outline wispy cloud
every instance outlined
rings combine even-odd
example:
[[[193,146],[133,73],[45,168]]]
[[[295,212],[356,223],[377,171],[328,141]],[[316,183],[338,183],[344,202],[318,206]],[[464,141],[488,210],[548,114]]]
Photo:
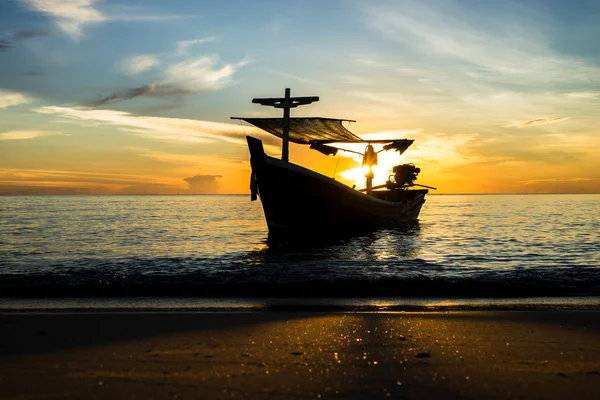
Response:
[[[201,173],[186,171],[169,175],[143,175],[122,174],[58,170],[22,169],[8,169],[0,170],[0,194],[196,194],[217,193],[222,188],[221,179],[224,175],[220,173],[207,172],[200,168]],[[239,170],[240,166],[231,164],[224,174]]]
[[[568,117],[558,117],[556,118],[543,118],[530,120],[526,121],[516,122],[503,126],[505,127],[511,127],[522,128],[542,125],[561,122],[571,119]]]
[[[242,61],[236,64],[225,64],[219,67],[219,61],[217,56],[212,55],[210,56],[204,56],[180,62],[173,65],[168,68],[165,73],[164,86],[170,86],[175,90],[185,93],[197,92],[208,90],[216,90],[225,86],[229,83],[232,76],[238,68],[246,64],[246,61]]]
[[[33,139],[46,136],[57,135],[63,135],[59,132],[47,131],[25,130],[15,130],[17,131],[0,132],[0,141],[5,140],[22,140]]]
[[[530,120],[532,116],[569,116],[575,125],[568,127],[585,130],[597,125],[595,118],[600,93],[596,90],[600,80],[600,68],[588,58],[575,56],[571,51],[560,51],[553,47],[557,41],[552,14],[525,2],[510,3],[508,7],[493,2],[473,9],[458,1],[433,0],[426,2],[399,0],[394,2],[378,1],[363,7],[366,25],[381,37],[381,44],[390,50],[383,56],[375,51],[356,56],[353,74],[369,77],[372,82],[368,88],[355,86],[349,95],[360,98],[352,104],[354,117],[359,120],[378,118],[381,130],[394,123],[448,132],[473,132],[481,138],[497,135],[507,123],[514,122],[513,127]],[[517,149],[521,146],[522,138],[508,138]],[[561,125],[547,125],[547,130],[561,129]],[[529,126],[537,126],[533,121]]]
[[[571,93],[567,93],[567,97],[573,99],[600,99],[600,92],[569,92]]]
[[[163,163],[181,167],[181,166],[199,168],[210,166],[216,168],[226,169],[229,168],[238,168],[245,164],[247,160],[245,153],[242,158],[236,159],[227,158],[219,155],[207,155],[200,157],[196,154],[192,154],[170,153],[147,149],[140,149],[132,148],[132,151],[136,152],[139,156],[145,157]]]
[[[481,15],[471,10],[467,10],[459,3],[441,1],[431,2],[401,1],[380,3],[380,5],[365,7],[368,26],[389,40],[399,43],[404,49],[432,60],[444,59],[447,67],[460,67],[463,71],[468,70],[475,74],[487,74],[490,79],[504,79],[542,82],[555,81],[573,81],[586,82],[600,76],[600,69],[580,59],[554,51],[547,36],[548,26],[552,25],[551,17],[544,15],[537,7],[518,6],[514,3],[510,14],[497,16]],[[455,64],[449,65],[449,61]],[[489,74],[495,74],[493,78]]]
[[[160,65],[169,58],[181,58],[188,55],[189,48],[195,45],[211,42],[215,40],[215,37],[209,37],[198,39],[177,41],[175,51],[171,53],[133,55],[122,60],[116,64],[118,69],[124,74],[130,76],[140,74]]]
[[[129,76],[134,75],[140,74],[152,68],[160,65],[161,61],[158,55],[135,55],[127,58],[118,63],[118,67],[124,74]]]
[[[117,21],[140,22],[165,21],[192,18],[195,16],[191,15],[165,14],[118,14],[114,15],[112,14],[108,14],[109,21]]]
[[[373,67],[390,67],[391,65],[390,63],[382,60],[373,58],[365,57],[359,57],[355,59],[355,62],[362,65]]]
[[[48,182],[58,182],[62,183],[69,182],[115,183],[126,184],[138,183],[149,179],[141,175],[94,172],[60,170],[48,169],[5,169],[0,172],[0,182],[6,183],[15,181],[22,182],[30,182],[35,181],[35,183]]]
[[[98,6],[104,3],[96,0],[21,0],[21,2],[31,9],[45,14],[51,18],[59,29],[73,40],[80,40],[84,38],[84,28],[98,24],[113,21],[156,21],[169,20],[177,18],[187,18],[190,16],[177,15],[155,14],[145,13],[139,9],[122,7],[113,7],[112,10],[118,10],[118,12],[112,12],[108,6],[102,9]]]
[[[188,54],[189,48],[192,46],[205,43],[213,42],[217,38],[213,37],[208,37],[206,38],[197,39],[189,40],[182,40],[177,42],[176,47],[175,53],[172,55],[175,57],[182,57]]]
[[[555,182],[559,183],[564,182],[576,182],[591,181],[594,179],[588,178],[577,177],[573,178],[554,178],[538,179],[522,181],[521,183],[525,184],[526,185],[533,185],[542,183]]]
[[[292,79],[300,82],[309,83],[315,83],[318,81],[301,76],[281,71],[266,68],[263,70],[271,74],[283,77],[288,79]]]
[[[172,180],[165,177],[133,175],[129,174],[117,174],[93,172],[57,170],[15,169],[5,169],[0,172],[0,194],[89,194],[94,193],[98,194],[117,193],[185,193],[183,180],[180,185],[172,185]]]
[[[370,83],[369,79],[362,76],[354,75],[341,75],[337,77],[344,83],[352,85],[366,85]]]
[[[360,137],[365,140],[395,139],[402,139],[416,135],[421,133],[421,129],[397,129],[395,130],[383,131],[365,134],[361,134]]]
[[[80,121],[84,123],[95,122],[105,125],[117,126],[124,130],[157,140],[181,142],[211,142],[218,140],[238,144],[245,144],[245,133],[258,133],[256,129],[248,128],[242,129],[239,125],[190,119],[144,116],[137,116],[124,111],[110,110],[97,110],[82,108],[76,108],[52,106],[47,106],[34,109],[34,111],[43,114],[60,116],[67,119]]]
[[[84,34],[83,30],[84,26],[96,24],[108,21],[108,18],[95,7],[96,0],[21,0],[32,9],[43,13],[51,17],[54,21],[58,28],[74,40],[79,40],[83,38]]]
[[[457,78],[456,82],[441,83],[433,82],[414,87],[409,86],[398,92],[354,90],[347,93],[356,99],[351,106],[355,109],[350,113],[358,120],[377,118],[381,121],[401,123],[405,126],[424,126],[438,130],[477,131],[490,133],[509,124],[513,127],[518,127],[521,121],[526,122],[534,119],[538,116],[557,122],[567,121],[563,115],[567,114],[571,122],[579,124],[581,129],[596,124],[591,120],[595,115],[595,111],[598,107],[598,100],[588,97],[570,97],[563,92],[528,90],[518,91],[484,85],[474,86]],[[555,120],[546,116],[558,115],[562,117]]]
[[[8,107],[17,105],[30,103],[35,101],[35,99],[23,93],[15,91],[0,89],[0,110]]]
[[[216,91],[226,86],[231,82],[231,78],[238,69],[247,64],[246,60],[233,64],[221,64],[217,56],[213,55],[208,55],[179,62],[171,65],[166,69],[162,80],[141,87],[121,90],[103,97],[99,100],[91,102],[90,106],[95,107],[122,100],[132,99],[143,95],[162,96],[168,96],[177,98],[183,95],[189,95],[206,91]]]

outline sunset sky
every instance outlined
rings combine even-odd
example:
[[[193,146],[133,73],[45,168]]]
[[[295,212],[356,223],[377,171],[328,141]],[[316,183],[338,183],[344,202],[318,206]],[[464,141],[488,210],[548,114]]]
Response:
[[[295,1],[95,0],[1,0],[0,5],[0,193],[248,193],[250,167],[244,137],[251,133],[265,140],[268,154],[278,155],[280,141],[229,118],[233,116],[281,116],[280,111],[250,103],[253,97],[279,97],[288,86],[296,96],[320,96],[319,102],[293,110],[292,116],[317,116],[357,120],[346,127],[356,134],[415,139],[415,143],[402,157],[390,153],[383,162],[390,165],[411,162],[422,168],[418,183],[439,187],[438,193],[515,193],[600,192],[600,0],[447,1],[311,0]],[[328,157],[301,146],[291,145],[290,160],[353,185],[345,171],[360,165],[353,157]],[[376,176],[376,185],[388,176]]]

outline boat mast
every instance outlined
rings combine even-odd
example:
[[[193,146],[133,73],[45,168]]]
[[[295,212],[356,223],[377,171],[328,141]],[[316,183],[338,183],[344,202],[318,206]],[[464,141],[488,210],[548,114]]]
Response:
[[[315,96],[307,97],[290,97],[290,88],[285,88],[285,98],[256,98],[252,100],[252,103],[257,103],[264,106],[272,106],[275,108],[283,108],[282,156],[282,160],[287,162],[289,159],[289,141],[290,119],[290,109],[302,105],[306,105],[314,102],[319,101],[319,97]]]

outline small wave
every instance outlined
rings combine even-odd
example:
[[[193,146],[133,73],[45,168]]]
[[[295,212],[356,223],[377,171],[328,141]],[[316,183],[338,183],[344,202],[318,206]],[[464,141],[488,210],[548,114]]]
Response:
[[[355,298],[378,297],[429,297],[466,298],[480,297],[495,298],[528,297],[600,296],[600,273],[595,270],[587,272],[564,270],[555,271],[551,274],[520,274],[510,273],[479,276],[453,277],[416,275],[400,277],[381,277],[375,278],[359,277],[296,279],[275,279],[249,273],[238,274],[234,276],[196,272],[189,274],[149,274],[141,275],[71,274],[0,275],[0,292],[3,297],[59,297],[166,296],[213,297],[348,297]]]

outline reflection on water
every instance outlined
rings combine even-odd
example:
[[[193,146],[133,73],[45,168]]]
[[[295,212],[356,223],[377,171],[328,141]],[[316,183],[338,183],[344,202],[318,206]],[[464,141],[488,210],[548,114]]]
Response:
[[[341,234],[326,237],[318,236],[286,236],[268,235],[265,248],[252,252],[259,257],[290,255],[319,259],[324,257],[326,259],[330,257],[378,261],[392,259],[414,258],[418,251],[419,243],[418,239],[419,233],[419,222],[412,222],[405,227],[392,230],[386,229],[360,234]]]
[[[269,237],[260,202],[250,202],[247,196],[46,196],[0,197],[0,212],[3,228],[0,232],[0,285],[15,287],[26,285],[69,287],[91,285],[101,294],[105,287],[142,290],[143,294],[163,293],[201,295],[339,295],[344,296],[419,295],[465,296],[479,293],[487,296],[600,294],[600,195],[571,195],[515,196],[429,196],[418,223],[399,230],[383,230],[361,235],[328,239],[309,237],[286,239]]]

